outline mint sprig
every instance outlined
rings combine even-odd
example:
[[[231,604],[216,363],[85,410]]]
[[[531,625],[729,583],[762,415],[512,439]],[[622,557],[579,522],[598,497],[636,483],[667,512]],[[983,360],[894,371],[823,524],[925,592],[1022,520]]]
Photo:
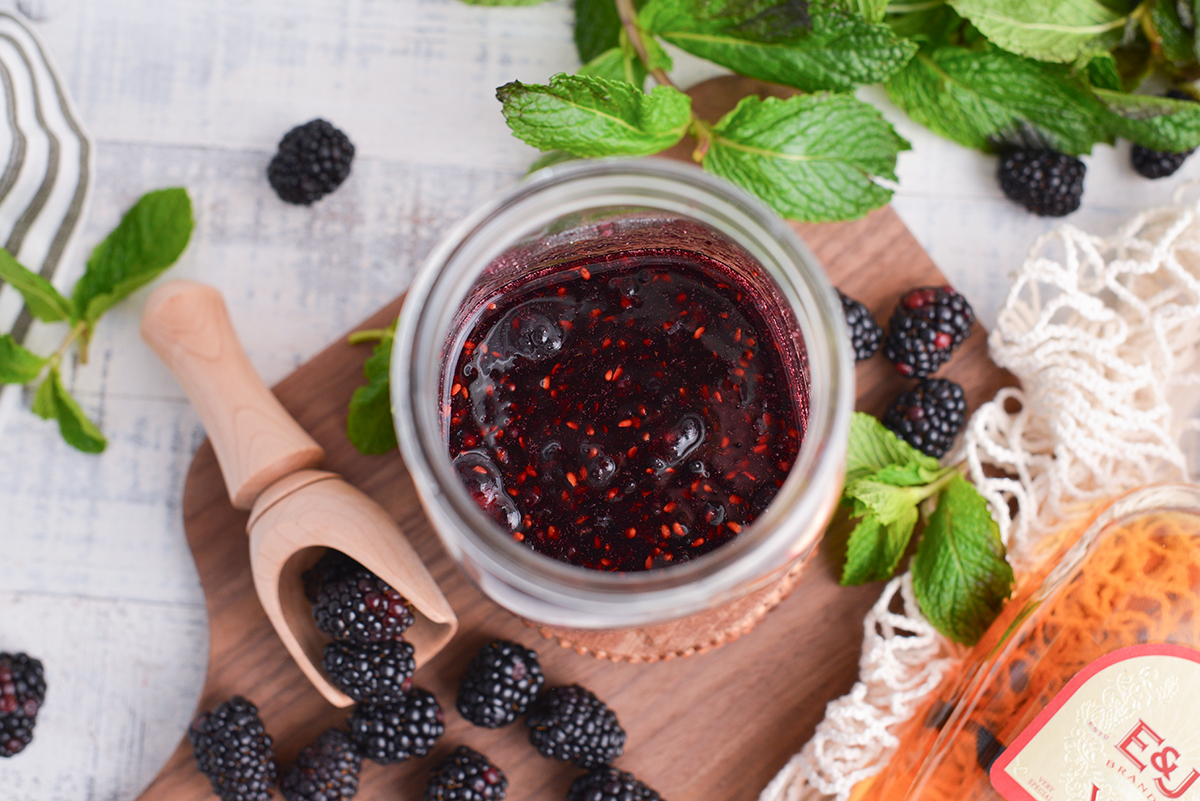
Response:
[[[843,500],[856,524],[849,537],[841,584],[849,585],[886,580],[894,574],[910,546],[922,509],[936,503],[926,522],[911,565],[914,593],[923,614],[943,635],[963,644],[973,645],[995,618],[1011,590],[1013,574],[986,502],[955,466],[944,466],[906,444],[871,415],[855,412],[851,422]]]
[[[391,410],[389,371],[396,324],[392,323],[388,328],[355,332],[350,338],[351,344],[375,342],[372,353],[365,363],[362,370],[367,383],[357,388],[350,401],[347,420],[347,435],[353,445],[363,454],[376,455],[387,453],[398,447]]]
[[[540,149],[583,157],[651,154],[667,149],[688,134],[697,140],[693,160],[762,198],[782,216],[805,221],[854,219],[890,201],[897,155],[909,145],[851,93],[866,84],[885,84],[890,99],[921,125],[967,147],[992,153],[1010,146],[1049,148],[1075,156],[1121,137],[1154,150],[1182,152],[1200,145],[1200,105],[1134,93],[1152,75],[1177,83],[1200,78],[1196,3],[1158,0],[930,0],[890,3],[885,0],[575,0],[575,40],[582,64],[576,84],[561,74],[546,84],[509,84],[498,91],[506,121],[516,136]],[[790,106],[740,106],[718,121],[699,118],[674,91],[665,43],[745,76],[790,87],[806,94]],[[655,85],[645,102],[637,100],[649,78]],[[495,4],[525,4],[520,0],[498,0]],[[837,147],[853,139],[856,149]]]
[[[0,384],[30,384],[41,378],[31,409],[44,419],[57,421],[64,440],[77,449],[89,453],[102,453],[108,442],[98,427],[89,419],[65,386],[60,367],[73,346],[78,346],[80,363],[87,363],[87,346],[100,319],[110,308],[158,276],[178,259],[188,243],[194,224],[190,199],[182,187],[148,192],[126,213],[120,223],[94,250],[69,299],[43,278],[22,265],[7,251],[0,249],[0,279],[12,285],[21,295],[32,315],[44,322],[70,325],[60,347],[50,356],[40,356],[28,350],[9,335],[0,335]]]

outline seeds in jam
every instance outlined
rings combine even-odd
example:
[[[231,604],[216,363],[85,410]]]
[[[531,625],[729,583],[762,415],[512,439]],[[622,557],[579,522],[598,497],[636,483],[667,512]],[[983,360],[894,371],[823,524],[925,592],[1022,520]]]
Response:
[[[688,561],[733,539],[767,507],[792,467],[803,435],[805,400],[792,398],[792,386],[766,325],[745,289],[736,287],[717,264],[708,264],[692,254],[653,251],[576,264],[511,286],[477,313],[446,386],[449,396],[449,450],[459,476],[479,505],[517,541],[550,557],[584,567],[612,571],[650,570]]]

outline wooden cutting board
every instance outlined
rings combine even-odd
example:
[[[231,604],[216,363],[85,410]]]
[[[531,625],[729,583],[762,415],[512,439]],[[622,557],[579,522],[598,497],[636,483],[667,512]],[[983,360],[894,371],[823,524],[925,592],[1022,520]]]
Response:
[[[613,707],[628,734],[626,751],[616,765],[639,776],[670,801],[751,801],[811,735],[828,702],[846,692],[856,680],[863,615],[880,594],[880,584],[844,589],[836,581],[844,541],[829,535],[791,593],[747,635],[704,654],[648,664],[612,663],[562,648],[481,595],[448,559],[423,514],[400,455],[362,456],[344,435],[346,407],[371,348],[349,346],[343,337],[274,388],[283,404],[326,450],[325,468],[338,473],[382,504],[399,522],[460,616],[460,632],[450,646],[416,673],[415,682],[436,694],[446,712],[446,733],[430,756],[390,767],[365,762],[358,797],[364,801],[419,801],[433,765],[456,746],[464,743],[490,756],[510,778],[508,799],[563,799],[578,769],[540,757],[529,744],[522,722],[501,730],[481,730],[464,721],[454,709],[457,680],[476,651],[496,636],[516,640],[538,650],[549,684],[581,683]],[[293,663],[262,612],[250,578],[244,514],[230,507],[211,446],[206,444],[196,453],[184,489],[185,528],[206,596],[211,630],[210,662],[199,709],[208,709],[237,693],[255,702],[275,743],[279,763],[285,768],[302,748],[328,726],[344,726],[347,712],[328,705]],[[942,276],[889,207],[854,222],[796,226],[838,287],[865,302],[884,323],[901,293],[914,286],[945,283]],[[1013,379],[988,360],[984,333],[979,327],[941,374],[965,386],[971,410]],[[213,798],[208,782],[195,768],[185,735],[173,757],[141,797],[142,801],[197,801]],[[878,414],[895,394],[910,385],[878,354],[857,367],[858,409]],[[363,329],[385,326],[398,314],[399,299],[362,324]]]

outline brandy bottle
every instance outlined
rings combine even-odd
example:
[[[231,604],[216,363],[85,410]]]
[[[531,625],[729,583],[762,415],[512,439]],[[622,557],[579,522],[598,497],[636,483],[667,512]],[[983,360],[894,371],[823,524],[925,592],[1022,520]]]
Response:
[[[964,663],[901,734],[901,747],[883,772],[855,789],[854,798],[884,801],[958,801],[1005,798],[1009,801],[1080,801],[1200,799],[1200,631],[1200,486],[1172,484],[1142,488],[1117,499],[1096,513],[1059,560],[1017,594]]]

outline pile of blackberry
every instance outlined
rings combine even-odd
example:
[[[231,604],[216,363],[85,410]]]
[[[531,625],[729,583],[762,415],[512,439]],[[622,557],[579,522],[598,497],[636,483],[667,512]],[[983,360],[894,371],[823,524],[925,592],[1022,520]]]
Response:
[[[266,732],[255,705],[243,697],[235,696],[210,711],[198,716],[189,729],[188,733],[197,767],[209,779],[214,793],[224,801],[268,801],[277,778],[272,739]]]
[[[613,711],[590,691],[578,685],[543,688],[545,680],[536,652],[517,643],[496,639],[482,648],[473,659],[461,680],[457,700],[457,708],[464,718],[481,727],[496,728],[510,724],[525,713],[530,743],[544,756],[572,763],[590,772],[573,782],[567,801],[661,801],[660,796],[630,774],[611,767],[611,763],[622,754],[627,736]],[[465,794],[452,796],[447,789],[435,790],[432,777],[425,801],[485,801],[496,796]],[[476,754],[477,772],[485,770],[486,759]]]
[[[902,376],[923,379],[916,387],[902,392],[892,401],[881,419],[883,424],[914,447],[938,459],[948,451],[965,422],[966,405],[962,387],[948,380],[927,378],[949,360],[953,353],[970,334],[975,318],[973,309],[965,299],[949,286],[914,288],[903,295],[892,313],[886,335],[864,305],[838,290],[858,360],[869,357],[883,340],[882,351]]]
[[[287,132],[279,143],[278,150],[270,162],[267,172],[269,183],[283,201],[295,204],[309,205],[333,191],[348,177],[355,152],[354,146],[344,133],[323,119],[314,119]]]
[[[323,667],[332,684],[355,701],[382,704],[396,703],[411,688],[411,676],[415,668],[414,649],[402,636],[415,621],[410,604],[400,593],[356,561],[336,550],[330,549],[302,576],[306,596],[312,603],[312,611],[317,628],[333,638],[324,650]]]
[[[0,652],[0,757],[13,757],[31,743],[38,713],[45,699],[46,687],[42,662],[23,653]]]
[[[360,754],[381,764],[390,764],[426,754],[444,732],[444,714],[434,695],[412,684],[416,649],[402,636],[416,620],[408,600],[372,572],[344,554],[330,548],[302,577],[317,627],[333,639],[324,649],[322,666],[331,683],[359,704],[349,719],[350,737]]]

